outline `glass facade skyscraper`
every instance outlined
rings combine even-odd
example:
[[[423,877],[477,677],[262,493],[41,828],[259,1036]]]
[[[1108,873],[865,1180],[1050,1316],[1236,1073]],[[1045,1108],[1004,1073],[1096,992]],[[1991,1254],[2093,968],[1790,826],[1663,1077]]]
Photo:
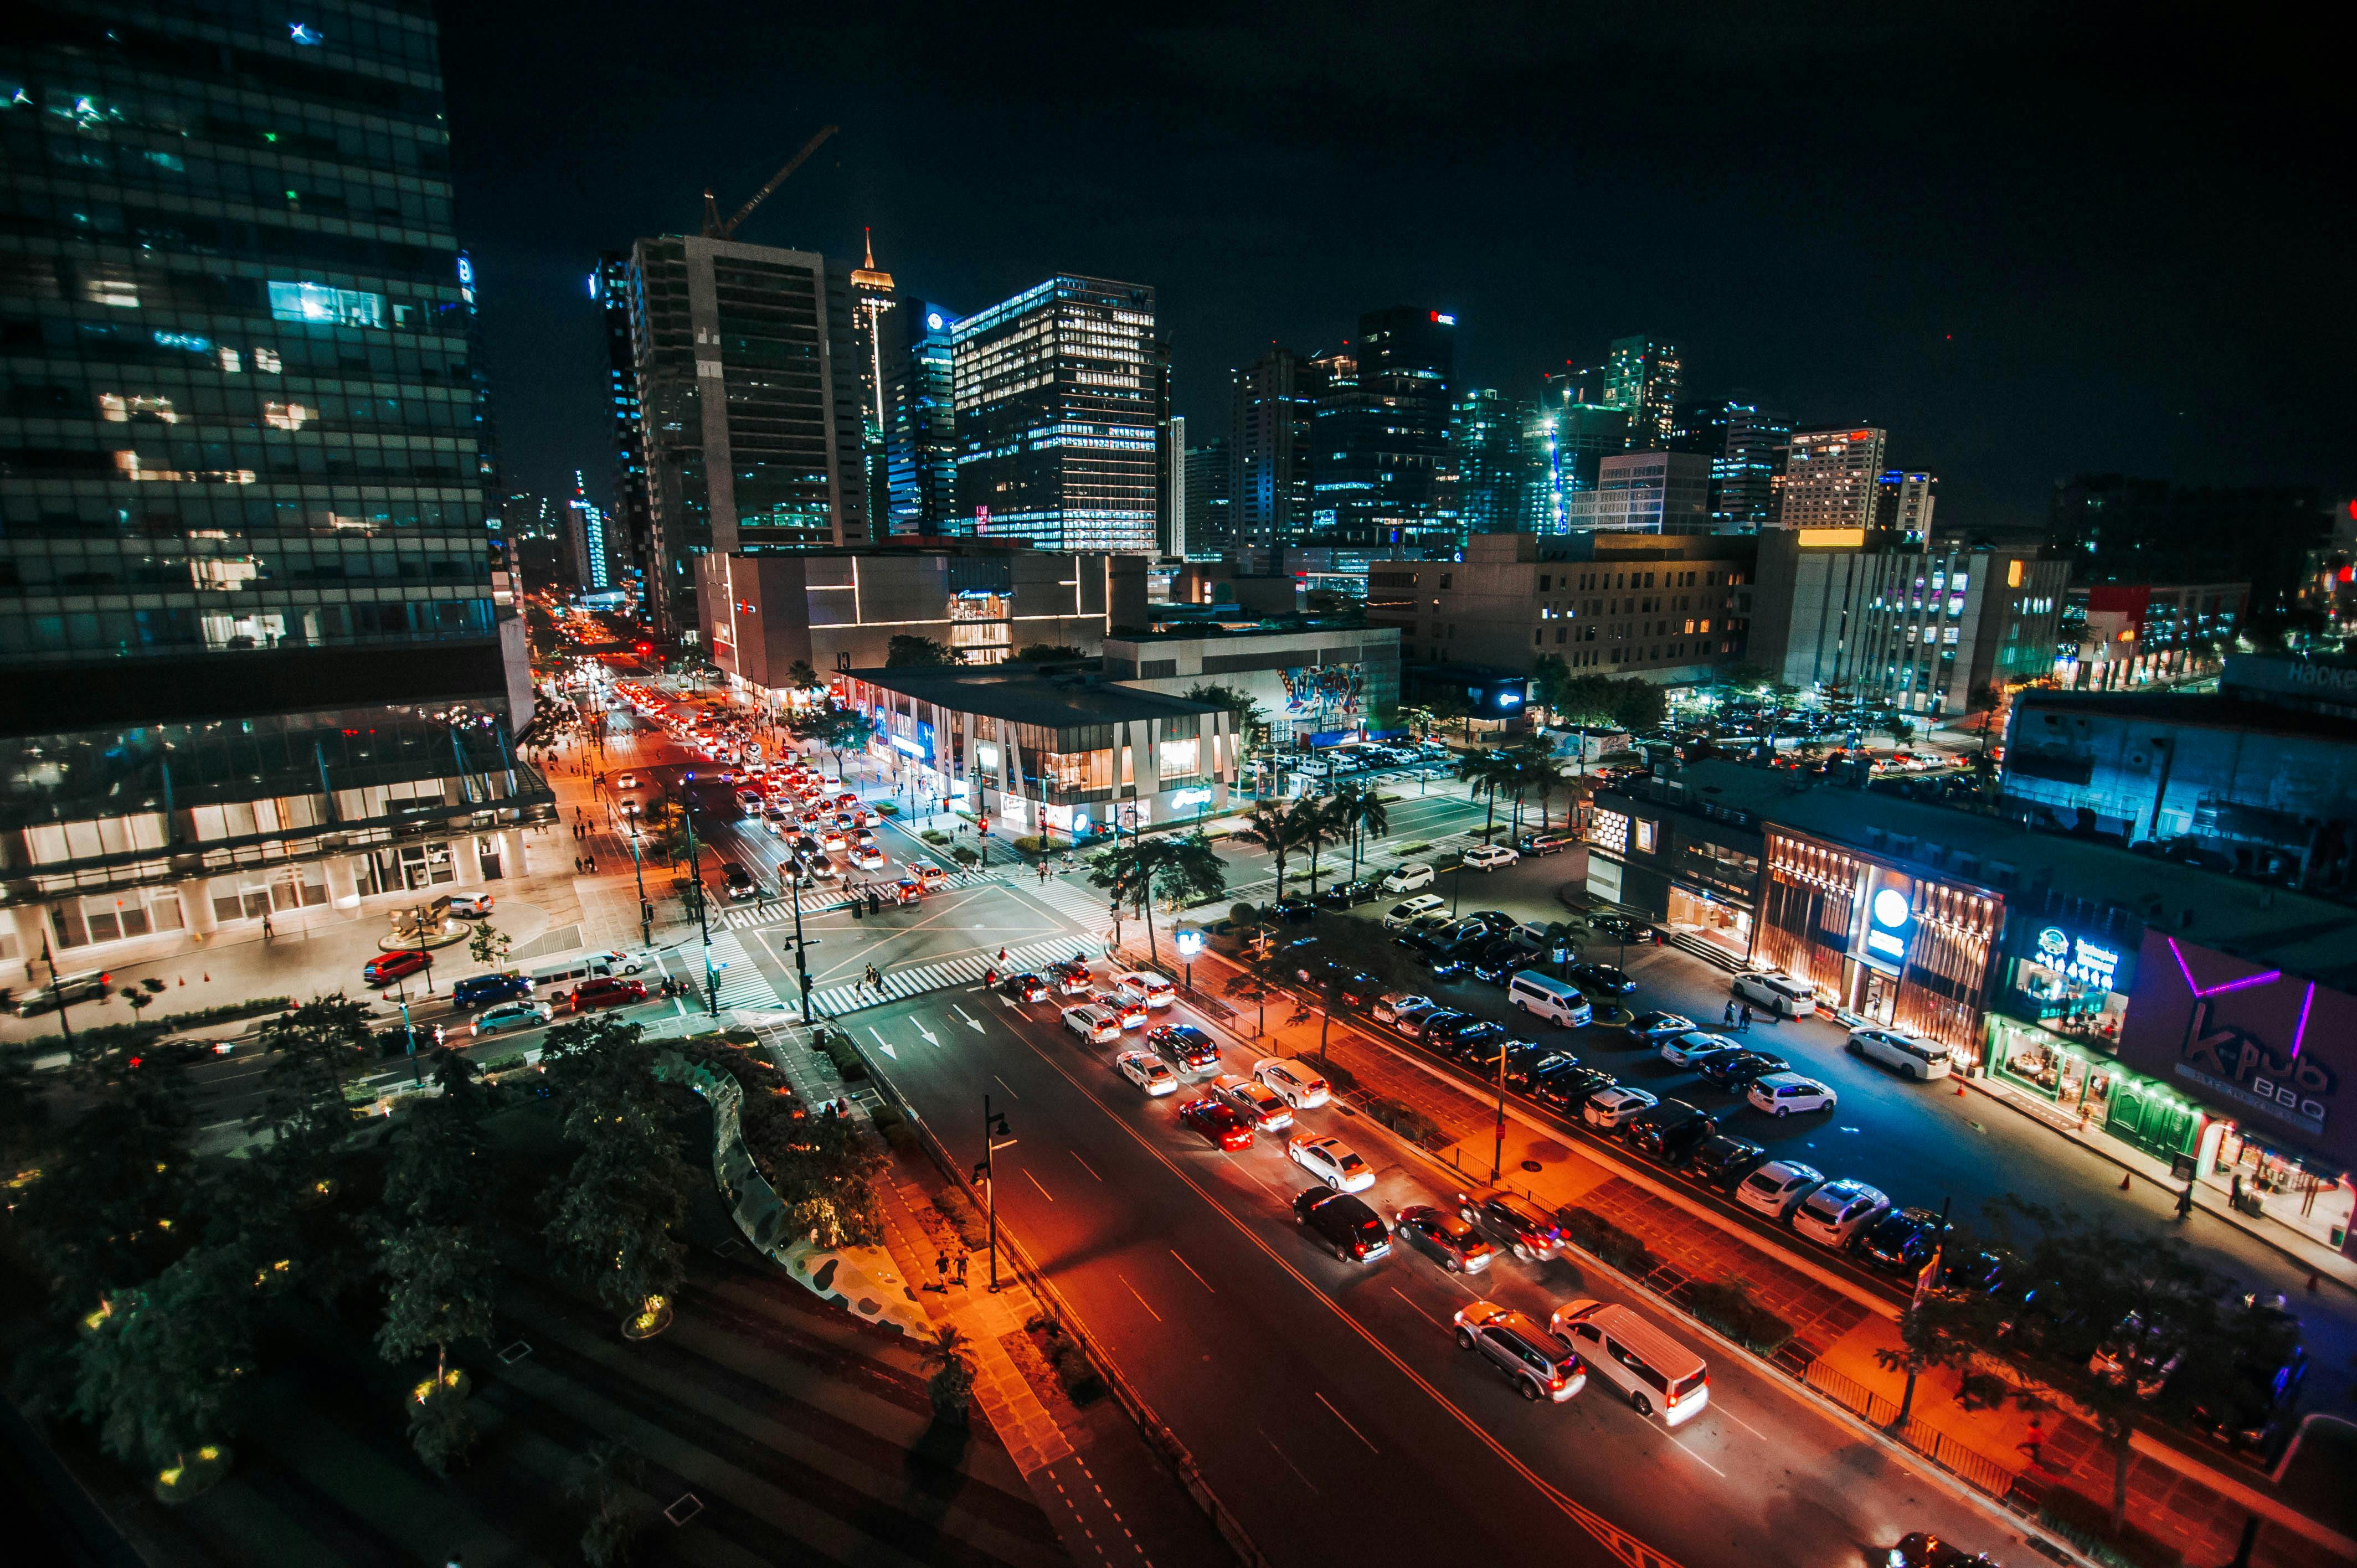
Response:
[[[436,22],[425,0],[311,5],[298,22],[248,0],[198,0],[175,7],[52,0],[12,14],[0,51],[0,125],[8,242],[0,262],[0,669],[11,693],[0,721],[0,897],[10,911],[0,960],[215,928],[217,924],[522,870],[521,827],[549,813],[546,785],[513,757],[512,733],[532,713],[522,635],[495,540],[486,409],[471,351],[474,281],[454,237]]]
[[[1682,360],[1677,346],[1638,335],[1611,341],[1605,373],[1604,402],[1627,413],[1630,418],[1628,441],[1630,449],[1669,448],[1675,432],[1678,403],[1682,387]]]
[[[651,523],[649,516],[644,439],[631,331],[631,305],[635,285],[630,256],[616,252],[602,254],[589,280],[590,294],[602,308],[608,353],[608,413],[615,445],[609,559],[633,578],[643,604],[651,554]],[[602,576],[596,587],[609,585]]]
[[[1284,348],[1273,348],[1266,355],[1232,374],[1232,428],[1226,443],[1232,472],[1222,484],[1232,499],[1232,533],[1195,536],[1194,548],[1282,546],[1295,542],[1309,528],[1313,413],[1323,378],[1318,365]]]
[[[1474,388],[1458,396],[1452,406],[1449,430],[1455,488],[1453,506],[1464,532],[1469,534],[1519,532],[1530,524],[1530,489],[1544,482],[1548,455],[1542,449],[1534,456],[1529,445],[1534,409],[1529,400],[1509,397],[1493,388]]]
[[[1156,334],[1154,290],[1142,285],[1059,275],[955,324],[953,352],[960,511],[973,534],[1026,539],[1044,548],[1152,553],[1158,548],[1158,512],[1166,485],[1160,447],[1168,418],[1166,349]]]
[[[956,446],[952,344],[955,312],[939,303],[907,298],[886,322],[887,459],[890,533],[896,538],[944,536],[971,532],[970,519],[962,518],[956,504]]]
[[[1453,543],[1462,535],[1448,500],[1449,395],[1454,364],[1455,318],[1436,310],[1399,306],[1362,315],[1348,375],[1334,361],[1314,411],[1312,474],[1313,514],[1320,535],[1340,542],[1373,544]]]

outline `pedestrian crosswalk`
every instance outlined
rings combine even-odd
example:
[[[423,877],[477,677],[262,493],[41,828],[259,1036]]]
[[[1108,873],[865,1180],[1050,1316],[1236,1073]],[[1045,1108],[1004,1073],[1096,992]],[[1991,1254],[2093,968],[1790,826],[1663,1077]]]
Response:
[[[744,930],[790,924],[795,919],[791,899],[773,896],[766,903],[718,910],[720,921],[730,929]],[[802,918],[843,910],[852,902],[846,889],[806,890],[801,904]],[[953,890],[1002,881],[997,872],[963,871],[950,872],[947,886]]]
[[[1068,935],[1008,949],[1004,963],[994,954],[963,957],[886,971],[881,977],[881,989],[865,984],[840,985],[813,992],[813,1012],[829,1017],[937,990],[977,984],[994,968],[1002,977],[1035,969],[1060,959],[1102,956],[1103,943]]]
[[[757,968],[736,933],[725,930],[713,936],[709,953],[716,979],[717,1004],[721,1009],[735,1008],[773,1009],[780,1004],[773,983]]]
[[[1034,880],[1016,884],[1023,892],[1065,918],[1089,927],[1102,926],[1110,919],[1108,897],[1105,894],[1052,878],[1043,882]]]

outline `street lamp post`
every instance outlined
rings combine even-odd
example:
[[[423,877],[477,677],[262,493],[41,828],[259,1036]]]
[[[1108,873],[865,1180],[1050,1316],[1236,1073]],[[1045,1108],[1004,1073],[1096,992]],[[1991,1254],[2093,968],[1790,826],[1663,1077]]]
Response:
[[[1185,989],[1191,994],[1193,990],[1191,983],[1191,967],[1194,960],[1204,948],[1204,934],[1200,928],[1190,925],[1181,925],[1173,933],[1174,947],[1184,963]]]
[[[1499,1047],[1492,1170],[1491,1181],[1493,1187],[1501,1180],[1502,1168],[1502,1144],[1505,1118],[1505,1073],[1507,1056],[1506,1042],[1501,1040]]]
[[[641,920],[642,946],[651,946],[651,907],[645,893],[640,849],[639,822],[636,815],[627,819],[630,824],[630,841],[633,860],[633,867]]]
[[[997,1240],[995,1195],[994,1155],[1000,1149],[1011,1146],[1017,1141],[1009,1134],[1005,1114],[993,1112],[989,1098],[985,1093],[984,1101],[985,1159],[976,1165],[975,1174],[985,1187],[987,1213],[990,1280],[988,1289],[994,1294],[999,1291]]]
[[[691,897],[694,901],[700,929],[705,976],[707,1015],[717,1018],[716,979],[711,952],[712,940],[709,929],[707,900],[700,878],[700,864],[694,825],[694,807],[690,805],[683,810],[691,866]]]

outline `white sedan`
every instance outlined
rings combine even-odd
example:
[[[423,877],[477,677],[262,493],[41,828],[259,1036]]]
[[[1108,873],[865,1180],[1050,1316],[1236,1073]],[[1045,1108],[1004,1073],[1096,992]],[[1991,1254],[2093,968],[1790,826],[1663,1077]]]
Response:
[[[1372,1167],[1338,1138],[1306,1134],[1289,1141],[1287,1147],[1288,1157],[1336,1191],[1356,1193],[1372,1186],[1375,1178]]]
[[[855,847],[849,857],[854,866],[863,870],[876,870],[885,868],[888,864],[888,858],[880,850],[871,846]]]
[[[1658,1048],[1663,1058],[1676,1067],[1688,1067],[1697,1057],[1718,1050],[1736,1047],[1737,1042],[1722,1035],[1690,1029],[1663,1041]]]
[[[1150,1097],[1172,1094],[1178,1087],[1178,1079],[1170,1066],[1157,1054],[1144,1050],[1134,1049],[1120,1053],[1114,1059],[1115,1068]],[[1118,1038],[1119,1027],[1115,1024],[1114,1036]],[[1072,1011],[1096,1011],[1092,1008]]]
[[[493,1005],[471,1025],[470,1035],[477,1038],[513,1029],[532,1027],[549,1023],[554,1017],[554,1010],[545,1004],[517,1000]]]
[[[1490,872],[1517,863],[1520,857],[1518,852],[1504,845],[1482,845],[1467,850],[1463,856],[1463,864],[1470,868]]]

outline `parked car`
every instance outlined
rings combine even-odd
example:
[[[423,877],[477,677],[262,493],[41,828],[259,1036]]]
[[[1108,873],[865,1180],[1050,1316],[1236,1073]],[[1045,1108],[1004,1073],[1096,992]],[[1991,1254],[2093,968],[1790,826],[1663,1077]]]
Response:
[[[1761,1165],[1735,1186],[1734,1195],[1740,1204],[1772,1219],[1781,1219],[1826,1179],[1820,1171],[1803,1163],[1779,1159]]]
[[[1383,891],[1373,879],[1361,878],[1335,884],[1318,896],[1318,902],[1325,908],[1341,909],[1374,902],[1382,896]]]
[[[1765,1160],[1767,1152],[1761,1145],[1716,1131],[1697,1142],[1689,1152],[1683,1167],[1685,1174],[1699,1184],[1725,1191],[1729,1189]]]
[[[1587,917],[1589,930],[1622,942],[1649,942],[1654,940],[1656,930],[1649,922],[1616,913],[1607,912]]]
[[[1510,847],[1495,844],[1485,844],[1467,849],[1462,857],[1465,866],[1488,873],[1518,863],[1520,856],[1518,852]]]
[[[1285,923],[1297,924],[1310,921],[1316,915],[1316,906],[1308,897],[1298,895],[1286,895],[1268,906],[1268,911],[1276,919]]]
[[[1680,1015],[1660,1011],[1650,1011],[1634,1015],[1625,1027],[1632,1039],[1648,1045],[1695,1030],[1697,1026],[1694,1021]]]
[[[550,1022],[555,1014],[554,1008],[547,1004],[519,999],[500,1002],[488,1008],[470,1027],[470,1036],[478,1038],[515,1029],[532,1027]]]
[[[1380,886],[1383,892],[1395,895],[1408,893],[1432,886],[1435,879],[1434,868],[1427,863],[1406,863],[1396,866],[1381,879]]]
[[[1454,1335],[1460,1348],[1478,1353],[1505,1374],[1526,1400],[1560,1402],[1575,1396],[1586,1384],[1587,1371],[1578,1354],[1564,1340],[1527,1314],[1487,1301],[1478,1301],[1458,1310]]]
[[[1738,998],[1761,1007],[1781,1017],[1795,1018],[1812,1016],[1818,1011],[1814,991],[1803,982],[1773,971],[1756,971],[1738,975],[1730,983],[1733,994]]]
[[[1200,1071],[1217,1069],[1221,1060],[1218,1044],[1204,1031],[1193,1025],[1159,1025],[1150,1029],[1146,1036],[1146,1043],[1163,1055],[1182,1071]]]
[[[1622,1129],[1624,1138],[1634,1149],[1664,1165],[1675,1165],[1717,1129],[1710,1117],[1687,1102],[1665,1099],[1632,1117]]]
[[[1904,1077],[1923,1081],[1950,1075],[1953,1060],[1948,1047],[1911,1036],[1896,1030],[1876,1026],[1866,1026],[1851,1030],[1846,1047],[1849,1053],[1887,1066]]]
[[[1561,1254],[1565,1240],[1561,1228],[1539,1205],[1516,1194],[1494,1189],[1480,1188],[1458,1196],[1458,1213],[1462,1219],[1480,1230],[1491,1242],[1510,1250],[1519,1261],[1546,1262]]]
[[[1874,1219],[1857,1233],[1852,1245],[1861,1259],[1879,1272],[1909,1279],[1919,1273],[1939,1244],[1943,1229],[1939,1214],[1921,1208],[1893,1208]]]
[[[644,1000],[646,993],[645,983],[636,980],[611,976],[591,979],[576,986],[569,997],[570,1011],[579,1014],[601,1008],[626,1005]]]
[[[1372,1016],[1380,1023],[1395,1024],[1404,1014],[1429,1011],[1435,1004],[1430,997],[1415,993],[1390,993],[1377,995],[1372,1008]]]
[[[1581,1105],[1582,1120],[1591,1128],[1616,1129],[1624,1125],[1642,1112],[1658,1103],[1657,1098],[1648,1091],[1626,1086],[1616,1085],[1596,1090]]]
[[[1287,1142],[1287,1156],[1336,1191],[1357,1192],[1372,1186],[1375,1178],[1373,1167],[1337,1137],[1304,1133]]]
[[[1611,1073],[1583,1064],[1540,1075],[1534,1081],[1530,1090],[1532,1097],[1551,1109],[1566,1115],[1577,1114],[1590,1095],[1617,1082]]]
[[[1630,994],[1637,989],[1636,983],[1616,967],[1583,961],[1568,966],[1567,974],[1572,982],[1591,993],[1615,997]]]
[[[1322,1185],[1304,1189],[1292,1202],[1297,1221],[1323,1240],[1341,1261],[1372,1263],[1391,1253],[1390,1235],[1380,1216],[1361,1199]]]
[[[1732,1056],[1717,1054],[1695,1063],[1697,1070],[1706,1080],[1731,1093],[1741,1093],[1747,1090],[1753,1080],[1760,1077],[1786,1071],[1790,1064],[1777,1055],[1745,1048]]]
[[[492,913],[495,903],[494,895],[475,891],[463,891],[450,895],[449,912],[453,915],[469,918],[486,917]]]
[[[1517,847],[1523,855],[1541,856],[1558,853],[1568,847],[1574,841],[1566,835],[1551,832],[1539,833],[1525,833],[1517,840]]]
[[[1754,1107],[1780,1118],[1796,1112],[1832,1111],[1838,1102],[1835,1091],[1823,1083],[1793,1072],[1769,1073],[1752,1080],[1747,1091],[1747,1100]]]
[[[1443,1010],[1438,1004],[1426,997],[1415,997],[1404,1002],[1394,1008],[1389,1022],[1396,1032],[1410,1039],[1420,1038],[1426,1018]]]
[[[1180,1123],[1201,1134],[1215,1147],[1228,1152],[1250,1147],[1254,1140],[1254,1125],[1232,1106],[1218,1099],[1205,1097],[1183,1104],[1177,1114]]]
[[[1891,1208],[1890,1199],[1879,1190],[1851,1177],[1830,1182],[1809,1194],[1792,1211],[1792,1224],[1797,1232],[1825,1246],[1837,1249],[1846,1247],[1858,1231]]]
[[[1491,940],[1486,932],[1479,932],[1431,943],[1422,953],[1424,964],[1437,980],[1448,981],[1462,977],[1469,972]]]
[[[1232,1105],[1250,1119],[1259,1132],[1276,1132],[1291,1127],[1296,1120],[1292,1107],[1264,1082],[1235,1075],[1223,1075],[1213,1079],[1209,1086],[1210,1093]]]
[[[1168,1063],[1157,1055],[1141,1049],[1129,1049],[1117,1054],[1114,1062],[1114,1069],[1149,1096],[1160,1096],[1174,1093],[1178,1086],[1177,1077]]]
[[[1261,1059],[1254,1064],[1252,1076],[1273,1090],[1297,1111],[1324,1106],[1330,1097],[1330,1089],[1326,1079],[1305,1063],[1294,1058],[1271,1058]]]
[[[1097,1006],[1084,1004],[1063,1009],[1060,1015],[1065,1029],[1092,1045],[1116,1043],[1121,1037],[1123,1030],[1118,1017]]]
[[[1413,1206],[1400,1209],[1392,1227],[1394,1239],[1435,1260],[1448,1273],[1475,1273],[1488,1270],[1495,1251],[1469,1221],[1430,1206]]]
[[[1426,1046],[1444,1054],[1456,1055],[1473,1043],[1502,1036],[1502,1027],[1497,1024],[1459,1012],[1428,1018],[1423,1037]]]
[[[1387,929],[1397,930],[1406,927],[1419,917],[1446,908],[1447,901],[1434,895],[1419,894],[1396,905],[1383,917],[1382,924]]]
[[[1734,1041],[1722,1035],[1695,1030],[1684,1033],[1662,1040],[1658,1047],[1659,1056],[1674,1067],[1691,1067],[1703,1056],[1725,1050],[1740,1049]]]
[[[1501,986],[1507,984],[1515,973],[1534,963],[1533,955],[1517,941],[1508,939],[1491,939],[1469,967],[1474,979]]]
[[[410,975],[419,973],[431,967],[433,961],[431,954],[418,950],[400,950],[382,953],[368,961],[363,967],[363,983],[373,988],[387,986]]]

